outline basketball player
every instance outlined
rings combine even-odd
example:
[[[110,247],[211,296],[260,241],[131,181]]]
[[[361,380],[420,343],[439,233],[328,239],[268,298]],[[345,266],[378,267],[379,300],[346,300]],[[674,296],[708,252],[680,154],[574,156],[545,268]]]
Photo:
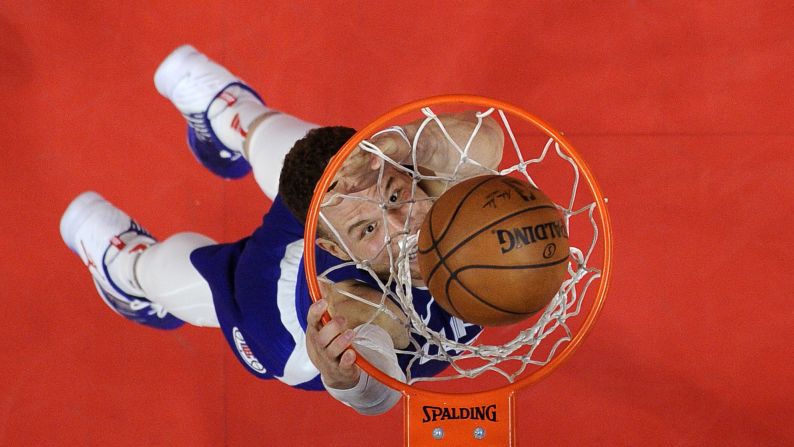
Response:
[[[320,127],[268,108],[249,86],[190,46],[181,46],[167,57],[155,73],[155,87],[187,118],[189,147],[204,166],[220,177],[240,178],[252,170],[257,183],[274,203],[253,235],[231,244],[217,244],[206,236],[191,232],[179,233],[159,242],[130,217],[94,192],[81,193],[68,207],[61,221],[62,238],[88,267],[100,296],[114,311],[138,323],[162,329],[174,329],[186,322],[198,326],[219,327],[241,363],[256,377],[279,380],[294,387],[312,390],[324,389],[365,415],[386,412],[399,398],[398,394],[371,379],[355,366],[351,343],[375,365],[403,381],[410,356],[398,356],[394,349],[414,349],[398,306],[388,302],[393,318],[380,313],[372,325],[364,325],[374,309],[328,289],[325,298],[312,307],[302,265],[304,219],[315,185],[330,157],[354,134],[352,128]],[[344,202],[327,211],[334,228],[345,228],[339,239],[320,228],[318,264],[320,271],[348,257],[339,247],[342,241],[358,259],[370,259],[375,271],[388,271],[388,260],[382,257],[383,232],[400,233],[407,216],[417,229],[430,205],[414,206],[409,217],[407,204],[394,205],[394,228],[378,228],[383,219],[374,219],[375,205],[353,209]],[[373,175],[380,161],[363,152],[351,157],[336,180],[335,190],[367,196],[378,194]],[[434,304],[425,290],[415,289],[416,307],[429,322],[428,326],[462,342],[471,341],[481,330],[448,315]],[[502,134],[496,124],[486,120],[486,130],[471,157],[488,167],[495,167],[501,154]],[[380,293],[366,285],[373,280],[354,268],[339,269],[331,278],[342,289],[380,301]],[[400,162],[409,152],[405,141],[417,130],[410,124],[374,137],[390,157]],[[418,151],[426,168],[442,172],[452,167],[447,145],[427,142]],[[386,165],[386,201],[396,204],[404,198],[411,179]],[[452,135],[469,135],[475,120],[473,114],[440,117]],[[447,366],[437,361],[411,366],[413,376],[434,375]],[[327,309],[334,319],[322,329],[318,320]],[[380,234],[380,247],[374,242]]]

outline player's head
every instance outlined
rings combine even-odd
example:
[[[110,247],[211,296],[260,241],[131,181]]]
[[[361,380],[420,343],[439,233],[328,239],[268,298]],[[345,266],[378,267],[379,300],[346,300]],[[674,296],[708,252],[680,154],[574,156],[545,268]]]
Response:
[[[355,133],[354,129],[341,126],[330,126],[312,129],[302,138],[295,143],[285,157],[279,180],[279,194],[288,210],[304,225],[315,187],[330,160]]]
[[[415,234],[421,224],[431,205],[421,188],[413,189],[411,177],[386,163],[383,175],[379,183],[367,189],[351,194],[360,200],[349,199],[337,201],[323,208],[323,213],[336,231],[332,230],[321,221],[318,226],[317,244],[323,249],[342,259],[350,259],[350,255],[361,261],[366,260],[377,273],[387,274],[391,268],[385,242],[388,235],[394,256],[398,253],[397,244],[408,234]],[[294,145],[285,158],[280,177],[279,194],[289,210],[304,224],[315,187],[331,157],[351,138],[356,131],[345,127],[325,127],[312,130]],[[418,263],[412,261],[412,276],[419,278]]]

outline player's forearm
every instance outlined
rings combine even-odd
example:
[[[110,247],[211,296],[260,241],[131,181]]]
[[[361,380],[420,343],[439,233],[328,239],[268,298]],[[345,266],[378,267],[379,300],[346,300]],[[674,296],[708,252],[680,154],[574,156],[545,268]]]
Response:
[[[449,175],[457,169],[462,176],[473,175],[497,168],[501,160],[504,138],[501,128],[491,116],[478,118],[477,112],[469,111],[455,114],[439,115],[438,122],[432,120],[422,128],[422,123],[426,120],[419,120],[408,124],[403,127],[410,141],[414,141],[416,134],[420,133],[416,149],[417,164],[440,174]],[[461,152],[468,145],[466,157],[473,162],[461,164]]]
[[[400,400],[400,393],[377,381],[362,370],[359,381],[353,388],[347,389],[338,389],[330,387],[326,383],[326,389],[334,398],[356,410],[359,413],[365,415],[376,415],[384,413],[393,407]]]

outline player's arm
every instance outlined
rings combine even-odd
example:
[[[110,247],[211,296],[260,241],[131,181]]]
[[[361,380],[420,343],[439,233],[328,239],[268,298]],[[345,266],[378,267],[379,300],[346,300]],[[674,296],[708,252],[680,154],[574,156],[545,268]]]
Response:
[[[486,173],[497,168],[503,154],[504,136],[502,129],[494,119],[489,116],[478,118],[478,112],[468,111],[462,113],[439,115],[437,120],[430,120],[426,126],[421,127],[425,120],[418,120],[407,124],[402,127],[409,141],[413,142],[419,132],[416,150],[416,165],[442,175],[451,175],[457,167],[459,176],[466,177]],[[469,147],[466,155],[469,161],[459,166],[462,152],[468,143]],[[408,153],[404,155],[402,162],[413,162],[409,146]]]
[[[369,287],[352,281],[347,281],[331,287],[322,287],[325,298],[309,307],[307,337],[307,349],[310,358],[320,372],[324,384],[331,395],[363,414],[380,414],[391,408],[399,400],[400,394],[370,377],[355,364],[356,351],[351,350],[352,346],[371,363],[397,380],[405,380],[405,376],[398,363],[394,347],[403,348],[408,345],[408,334],[402,314],[398,307],[391,302],[387,302],[388,313],[378,312],[372,324],[366,324],[377,310],[371,306],[351,298],[347,294],[352,294],[375,303],[380,302],[380,293]],[[321,318],[326,309],[333,319],[323,327]]]
[[[457,170],[457,177],[463,179],[476,175],[485,174],[497,169],[503,153],[504,137],[503,131],[497,122],[489,116],[478,117],[479,112],[470,111],[461,113],[437,115],[438,121],[432,119],[423,127],[424,119],[415,121],[404,125],[383,130],[368,140],[382,153],[398,163],[414,165],[423,172],[449,176]],[[332,188],[342,192],[354,192],[368,188],[377,181],[377,173],[382,162],[382,158],[364,150],[356,149],[348,157],[335,177]],[[469,145],[466,153],[467,161],[461,164],[461,152]],[[415,155],[412,150],[412,144],[416,140]]]
[[[409,343],[409,334],[407,328],[407,318],[398,305],[383,296],[381,291],[361,282],[354,280],[347,280],[331,284],[324,282],[319,283],[321,292],[328,303],[328,312],[331,317],[339,316],[344,318],[346,322],[345,327],[349,329],[355,328],[372,320],[372,324],[379,326],[387,332],[395,347],[401,349],[407,347]]]

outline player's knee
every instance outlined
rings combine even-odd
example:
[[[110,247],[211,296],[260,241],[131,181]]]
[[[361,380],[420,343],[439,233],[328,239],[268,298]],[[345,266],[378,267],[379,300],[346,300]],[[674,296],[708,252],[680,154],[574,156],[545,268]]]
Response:
[[[195,249],[209,245],[215,244],[216,242],[207,236],[193,232],[181,232],[173,235],[163,241],[159,245],[162,247],[168,247],[169,250],[190,254]]]
[[[190,254],[199,247],[215,244],[213,240],[201,234],[190,232],[183,232],[175,234],[146,250],[139,259],[136,270],[138,280],[148,299],[163,306],[169,313],[193,325],[214,327],[218,326],[211,290],[207,282],[193,266],[190,260]]]
[[[190,254],[198,248],[209,245],[214,244],[213,240],[201,234],[190,232],[181,232],[173,235],[147,249],[140,257],[136,266],[136,274],[138,281],[149,299],[166,294],[172,291],[203,280],[200,274],[193,266],[190,260]]]

